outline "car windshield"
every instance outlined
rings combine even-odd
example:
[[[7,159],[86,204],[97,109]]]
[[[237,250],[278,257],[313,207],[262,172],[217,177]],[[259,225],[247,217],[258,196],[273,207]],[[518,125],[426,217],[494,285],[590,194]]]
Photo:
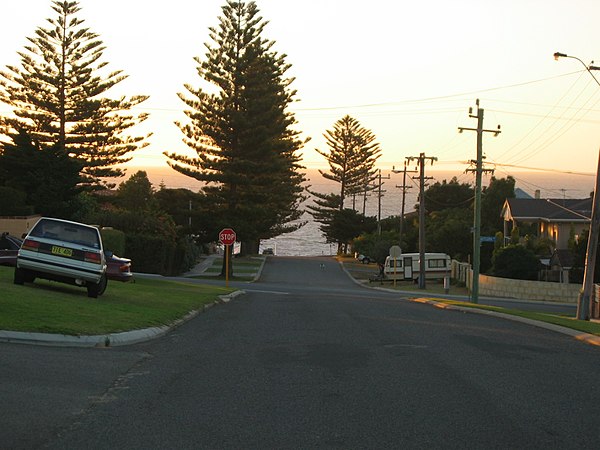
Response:
[[[100,245],[98,234],[95,230],[88,227],[72,223],[61,222],[47,219],[43,219],[38,222],[30,233],[32,236],[57,240],[82,245],[88,247],[99,249]]]

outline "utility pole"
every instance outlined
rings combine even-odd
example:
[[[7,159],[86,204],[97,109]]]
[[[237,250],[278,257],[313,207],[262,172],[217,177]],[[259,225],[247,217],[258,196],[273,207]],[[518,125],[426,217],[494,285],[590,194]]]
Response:
[[[381,169],[379,169],[378,172],[378,181],[377,185],[378,197],[378,212],[377,231],[378,235],[381,235],[381,202],[383,195],[386,191],[381,189],[383,184],[382,179],[390,179],[390,175],[389,174],[385,177],[384,178],[381,174]]]
[[[595,315],[597,319],[600,313],[597,309],[598,305],[598,298],[594,299],[593,290],[595,267],[598,243],[600,232],[600,151],[599,153],[598,166],[596,174],[596,180],[593,198],[591,218],[586,254],[583,285],[578,297],[577,316],[577,320],[588,320]],[[600,66],[586,65],[580,58],[559,52],[554,53],[555,61],[562,57],[576,59],[585,67],[596,83],[600,87],[600,82],[594,75],[592,71],[596,71],[600,70]],[[591,306],[593,301],[595,307]]]
[[[396,185],[396,188],[402,189],[402,199],[400,220],[399,237],[399,242],[400,248],[402,245],[403,231],[405,208],[405,203],[406,191],[413,186],[406,186],[406,177],[407,173],[416,173],[416,171],[411,170],[407,170],[407,161],[404,161],[404,168],[401,172],[400,170],[396,171],[393,167],[393,173],[403,173],[403,182],[401,186]]]
[[[473,268],[472,295],[471,297],[472,303],[478,303],[479,287],[480,258],[481,238],[481,203],[482,181],[482,174],[492,170],[483,168],[483,154],[482,145],[484,132],[490,132],[497,136],[500,132],[500,125],[494,130],[487,130],[483,129],[484,109],[479,107],[479,99],[476,100],[477,114],[474,115],[472,108],[469,108],[469,117],[477,119],[477,128],[458,127],[459,133],[461,133],[465,130],[473,131],[477,132],[477,159],[470,162],[475,165],[475,169],[468,169],[468,171],[474,171],[476,175],[475,198],[474,218],[473,241]]]
[[[413,179],[418,178],[420,181],[419,206],[419,285],[419,289],[426,289],[425,272],[426,268],[425,267],[425,197],[424,193],[425,189],[425,183],[426,179],[430,179],[433,177],[425,177],[425,165],[427,160],[431,160],[431,164],[438,159],[435,157],[429,157],[425,156],[425,153],[420,153],[419,157],[408,157],[406,158],[409,163],[416,159],[419,169],[420,167],[419,177],[413,177]]]

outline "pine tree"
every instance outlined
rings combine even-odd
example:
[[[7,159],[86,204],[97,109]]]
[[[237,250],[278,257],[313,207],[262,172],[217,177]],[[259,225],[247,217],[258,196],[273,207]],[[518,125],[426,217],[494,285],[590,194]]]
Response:
[[[312,205],[307,208],[314,219],[322,224],[321,230],[330,242],[336,237],[330,234],[332,220],[337,212],[343,210],[347,196],[362,193],[366,196],[367,192],[373,189],[372,183],[377,176],[375,164],[381,153],[381,148],[375,140],[375,136],[370,130],[363,128],[356,119],[346,115],[335,123],[332,130],[327,130],[324,134],[329,151],[327,152],[316,149],[316,151],[327,159],[329,166],[329,171],[318,170],[324,178],[340,183],[339,194],[325,194],[309,191],[315,199],[316,206]],[[341,240],[338,245],[341,249]]]
[[[70,218],[77,208],[76,197],[79,193],[78,184],[80,180],[79,173],[81,166],[77,160],[70,158],[66,152],[56,144],[44,150],[25,131],[21,130],[13,136],[13,143],[1,143],[0,148],[0,185],[15,189],[25,194],[26,204],[31,206],[36,213],[62,218]]]
[[[295,230],[303,224],[291,224],[301,216],[300,204],[304,199],[302,184],[305,180],[298,152],[303,144],[293,126],[296,122],[293,114],[286,110],[297,93],[289,88],[293,80],[284,75],[291,66],[285,62],[285,57],[272,50],[274,42],[261,38],[265,24],[254,1],[248,2],[228,0],[223,7],[218,28],[209,28],[212,44],[206,44],[207,52],[204,59],[196,57],[199,76],[216,89],[210,91],[186,85],[187,94],[178,94],[189,108],[186,113],[190,120],[187,124],[177,123],[184,135],[186,144],[197,153],[197,157],[189,157],[167,152],[170,167],[181,173],[207,183],[204,189],[213,219],[215,237],[219,229],[226,226],[234,227],[242,243],[242,253],[257,252],[259,240]]]
[[[30,42],[20,54],[21,66],[7,66],[6,70],[0,72],[0,101],[13,107],[14,116],[2,118],[3,134],[13,136],[18,128],[27,131],[31,137],[45,149],[57,145],[82,163],[82,178],[89,184],[100,184],[100,177],[118,177],[123,175],[124,171],[113,166],[130,160],[130,152],[145,146],[145,137],[135,137],[124,135],[124,131],[148,118],[146,113],[136,115],[123,113],[145,101],[148,96],[121,97],[113,100],[101,96],[127,77],[119,70],[103,76],[100,71],[108,64],[100,61],[105,47],[96,34],[81,25],[85,22],[75,16],[80,10],[77,1],[62,1],[54,0],[52,8],[57,14],[56,18],[47,20],[49,26],[36,28],[34,37],[27,38]]]

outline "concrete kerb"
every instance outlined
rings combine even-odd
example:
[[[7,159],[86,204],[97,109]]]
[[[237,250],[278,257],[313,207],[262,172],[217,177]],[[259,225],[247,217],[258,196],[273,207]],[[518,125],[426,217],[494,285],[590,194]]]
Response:
[[[549,323],[535,320],[513,315],[489,310],[452,305],[438,301],[434,298],[409,298],[410,301],[419,303],[428,304],[441,309],[473,314],[485,315],[502,318],[508,320],[523,323],[567,335],[572,337],[580,341],[596,346],[600,346],[600,336],[593,335],[569,328]]]
[[[339,261],[340,265],[342,269],[350,278],[355,284],[372,289],[377,290],[396,293],[403,296],[409,301],[420,303],[429,304],[437,308],[458,311],[468,313],[492,316],[523,323],[567,335],[572,337],[580,341],[596,346],[600,346],[600,336],[598,336],[553,324],[504,313],[475,308],[463,307],[456,305],[451,305],[438,301],[434,298],[419,298],[411,297],[415,292],[402,291],[374,286],[370,286],[355,279],[344,266],[343,262]],[[451,295],[442,297],[446,299],[452,299]],[[462,300],[457,297],[456,300]]]
[[[158,327],[154,327],[117,333],[112,333],[100,335],[86,335],[78,336],[43,333],[8,331],[4,331],[0,330],[0,342],[66,347],[110,347],[115,346],[130,345],[151,340],[162,336],[192,319],[201,313],[221,303],[227,303],[246,292],[244,291],[236,291],[230,294],[221,296],[214,302],[205,304],[202,309],[191,311],[183,317],[168,325]]]

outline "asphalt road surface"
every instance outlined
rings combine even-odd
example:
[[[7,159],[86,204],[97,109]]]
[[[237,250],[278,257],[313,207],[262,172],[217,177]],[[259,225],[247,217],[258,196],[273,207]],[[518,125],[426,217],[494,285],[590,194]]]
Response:
[[[406,301],[397,295],[356,287],[334,260],[314,258],[269,258],[259,283],[247,286],[247,295],[208,310],[164,337],[138,345],[103,349],[77,349],[0,344],[0,448],[5,449],[179,449],[440,448],[562,448],[600,448],[600,349],[553,332],[498,318],[442,310]]]

